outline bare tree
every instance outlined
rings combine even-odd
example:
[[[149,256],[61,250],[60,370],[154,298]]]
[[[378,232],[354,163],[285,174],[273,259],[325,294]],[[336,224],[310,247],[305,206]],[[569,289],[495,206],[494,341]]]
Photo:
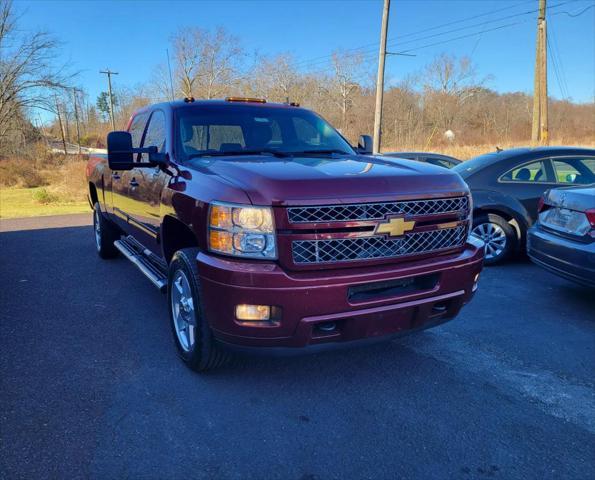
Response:
[[[51,95],[48,95],[48,90],[64,88],[73,77],[66,72],[66,66],[56,66],[59,42],[46,32],[40,31],[29,34],[23,34],[18,31],[17,26],[18,17],[13,12],[11,0],[0,0],[0,144],[5,143],[10,133],[22,126],[22,120],[25,116],[26,110],[30,108],[39,108],[53,111]]]
[[[336,104],[339,107],[341,116],[341,129],[347,129],[348,114],[353,105],[353,100],[356,93],[361,87],[361,82],[364,75],[364,64],[362,54],[337,51],[332,54],[331,64],[332,70],[332,74],[327,80],[328,84],[324,88],[329,96]]]
[[[205,33],[203,30],[194,28],[183,28],[172,39],[175,62],[175,77],[179,88],[183,97],[193,97],[195,94],[195,83],[198,76],[198,71],[200,67],[201,57],[200,53]]]
[[[284,53],[268,58],[259,58],[250,76],[252,81],[252,88],[257,96],[276,101],[291,101],[300,103],[304,98],[304,78],[294,67],[295,61],[294,57],[289,53]]]
[[[424,96],[426,111],[435,128],[448,129],[453,129],[461,111],[461,106],[478,92],[487,79],[479,80],[474,66],[468,57],[457,58],[443,53],[435,58],[422,72]]]
[[[199,71],[198,81],[199,87],[203,96],[208,99],[214,98],[230,92],[240,77],[240,70],[243,54],[238,38],[231,35],[220,27],[212,34],[206,33],[204,36],[204,43],[201,52],[202,59]]]
[[[219,28],[214,32],[198,28],[183,28],[172,38],[176,84],[184,97],[200,97],[210,99],[218,96],[231,90],[240,77],[243,52],[238,39],[226,32],[223,28]]]

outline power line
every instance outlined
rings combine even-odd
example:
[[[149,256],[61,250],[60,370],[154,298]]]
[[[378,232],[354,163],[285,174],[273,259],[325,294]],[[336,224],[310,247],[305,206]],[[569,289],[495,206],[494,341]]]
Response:
[[[547,44],[554,69],[554,73],[556,77],[561,94],[564,99],[568,99],[570,96],[562,63],[562,60],[558,49],[553,27],[550,23],[550,34],[547,38]]]
[[[573,14],[567,11],[556,12],[556,15],[563,14],[565,14],[569,16],[570,17],[576,17],[580,16],[590,9],[595,7],[595,4],[594,4],[587,6],[587,7],[575,14]]]
[[[538,11],[538,9],[533,9],[482,22],[464,26],[449,30],[401,42],[402,39],[439,29],[455,24],[460,23],[520,6],[521,4],[516,5],[488,12],[463,19],[457,20],[411,33],[395,37],[387,42],[387,46],[392,47],[398,43],[398,46],[406,45],[431,38],[439,37],[445,35],[468,29],[487,25],[501,21],[532,14]],[[331,54],[304,61],[300,61],[293,64],[294,67],[300,69],[311,67],[321,63],[325,63],[333,56]],[[362,53],[365,59],[370,54],[375,53],[378,43],[376,43],[345,50],[346,53]],[[550,9],[558,8],[573,2],[572,0],[551,6]]]
[[[459,40],[472,37],[486,33],[512,27],[524,23],[526,23],[530,20],[523,20],[525,21],[520,21],[498,26],[490,29],[485,29],[471,33],[428,44],[414,47],[398,52],[400,54],[406,54],[434,46],[442,45],[448,43]],[[319,73],[324,73],[332,69],[332,66],[328,66],[308,73],[315,75]],[[368,54],[362,57],[362,61],[370,60],[374,58],[374,54]]]
[[[518,7],[534,0],[525,0],[525,1],[514,5],[490,11],[480,14],[426,28],[418,31],[396,36],[388,40],[388,43],[393,43],[397,40],[399,40],[430,31],[446,27],[492,14]],[[309,59],[296,62],[293,66],[302,67],[314,63],[318,60],[325,60],[333,56],[330,54],[316,57]],[[346,53],[355,52],[359,50],[365,50],[372,47],[377,49],[379,44],[378,42],[372,43],[350,49],[345,50]]]

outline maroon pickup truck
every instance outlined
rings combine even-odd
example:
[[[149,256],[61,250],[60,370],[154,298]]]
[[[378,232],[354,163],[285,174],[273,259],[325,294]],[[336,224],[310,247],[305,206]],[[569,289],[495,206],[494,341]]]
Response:
[[[453,318],[474,295],[483,260],[483,243],[469,234],[472,210],[468,187],[455,172],[419,162],[370,156],[370,138],[364,135],[355,149],[329,124],[313,112],[293,104],[273,104],[255,99],[230,98],[216,101],[186,100],[149,106],[133,114],[126,132],[109,133],[107,157],[91,156],[88,166],[89,198],[94,210],[94,228],[97,251],[102,259],[121,254],[135,264],[159,290],[167,292],[172,332],[181,358],[190,367],[200,372],[221,365],[232,350],[284,353],[366,343],[433,326]]]

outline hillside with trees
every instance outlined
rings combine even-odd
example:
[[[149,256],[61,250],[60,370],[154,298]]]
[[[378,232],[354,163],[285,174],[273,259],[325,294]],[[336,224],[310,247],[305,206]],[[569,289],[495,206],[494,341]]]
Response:
[[[139,78],[135,85],[122,85],[114,78],[115,127],[123,129],[134,110],[150,103],[192,97],[199,99],[220,98],[233,95],[264,98],[274,102],[295,102],[318,112],[339,129],[354,144],[359,135],[373,131],[375,63],[354,51],[338,50],[316,62],[304,63],[288,51],[269,56],[253,53],[243,48],[241,39],[222,27],[209,30],[195,27],[184,27],[173,33],[167,46],[171,59],[171,81],[167,63],[156,63],[149,78]],[[96,65],[76,66],[60,63],[62,45],[55,35],[44,31],[24,32],[19,29],[19,15],[11,0],[0,0],[0,186],[52,186],[56,164],[71,164],[72,160],[57,160],[48,147],[70,142],[92,147],[104,147],[107,133],[111,130],[109,99],[106,92],[91,95],[78,79],[76,68],[99,69]],[[480,76],[471,59],[444,53],[437,56],[419,71],[396,83],[389,83],[385,93],[382,132],[382,150],[430,150],[449,153],[464,159],[495,148],[530,144],[533,96],[524,92],[497,92],[490,87],[493,76]],[[550,98],[549,120],[551,144],[593,145],[595,140],[595,103],[578,103]],[[83,169],[70,166],[81,185]],[[66,189],[76,193],[76,186]]]

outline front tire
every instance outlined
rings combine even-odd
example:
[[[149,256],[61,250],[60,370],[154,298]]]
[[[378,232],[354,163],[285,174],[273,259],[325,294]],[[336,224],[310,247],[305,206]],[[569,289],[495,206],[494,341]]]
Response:
[[[104,259],[114,258],[118,255],[118,251],[114,245],[114,241],[119,238],[119,233],[116,227],[103,216],[98,202],[96,202],[94,206],[93,219],[93,225],[96,249],[99,256]]]
[[[500,263],[509,258],[515,250],[518,240],[516,232],[512,226],[503,218],[496,214],[486,214],[474,218],[472,233],[483,240],[485,244],[485,253],[484,264],[489,265]]]
[[[168,301],[170,320],[172,332],[179,356],[188,367],[197,372],[204,372],[218,367],[226,363],[229,359],[229,354],[220,347],[214,338],[207,320],[204,315],[200,281],[196,261],[199,250],[194,248],[188,248],[176,252],[170,264],[168,274]]]

